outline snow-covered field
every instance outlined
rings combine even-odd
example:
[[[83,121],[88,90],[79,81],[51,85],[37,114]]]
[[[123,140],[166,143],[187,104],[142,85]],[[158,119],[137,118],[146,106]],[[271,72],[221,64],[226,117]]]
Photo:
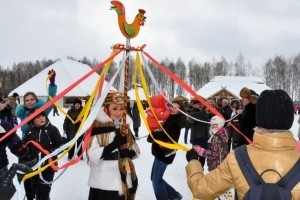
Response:
[[[51,198],[53,200],[86,200],[88,197],[89,188],[87,184],[89,173],[89,167],[87,164],[86,156],[84,159],[76,164],[68,168],[64,174],[52,185]],[[141,155],[136,159],[134,161],[139,181],[139,185],[136,197],[137,200],[154,200],[155,198],[150,179],[150,175],[153,159],[151,152],[151,146],[144,138],[137,141],[138,144],[141,150]],[[178,151],[175,159],[172,165],[169,165],[163,178],[178,191],[182,194],[184,200],[192,200],[192,195],[188,188],[186,181],[185,165],[187,164],[185,157],[185,152],[181,151]],[[49,116],[51,123],[55,125],[62,131],[64,117],[60,112],[60,116],[53,117],[52,115]],[[295,116],[293,127],[291,129],[296,139],[297,135],[299,126],[297,122],[299,115]],[[146,135],[146,129],[143,122],[139,132],[140,137]],[[9,153],[10,163],[17,162],[17,158]],[[182,133],[180,137],[179,143],[183,144],[184,129],[182,129]],[[67,162],[67,157],[63,157],[61,163]],[[21,193],[24,195],[23,187],[21,185]],[[15,195],[13,199],[18,200],[17,195]],[[187,146],[192,147],[189,143]]]

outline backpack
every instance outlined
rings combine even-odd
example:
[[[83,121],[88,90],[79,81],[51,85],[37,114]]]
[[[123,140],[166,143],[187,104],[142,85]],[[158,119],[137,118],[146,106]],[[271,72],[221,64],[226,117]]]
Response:
[[[250,188],[246,193],[244,197],[244,200],[274,200],[287,200],[292,199],[291,195],[291,191],[300,180],[300,158],[296,163],[283,178],[276,170],[270,169],[266,170],[259,175],[250,160],[247,150],[246,145],[244,145],[235,149],[235,155],[240,168],[244,176],[247,181]],[[282,178],[278,182],[274,183],[267,183],[262,179],[262,175],[266,172],[270,171],[275,172]]]

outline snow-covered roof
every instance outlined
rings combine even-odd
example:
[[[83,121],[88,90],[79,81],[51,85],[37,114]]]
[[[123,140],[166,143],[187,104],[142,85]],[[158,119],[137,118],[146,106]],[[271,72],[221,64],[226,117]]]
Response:
[[[31,91],[35,92],[37,96],[47,96],[46,83],[46,79],[48,75],[49,70],[53,69],[56,73],[56,78],[55,78],[57,86],[57,94],[58,94],[69,86],[77,80],[92,70],[88,65],[64,58],[63,58],[58,61],[45,69],[9,93],[9,97],[15,92],[19,94],[19,96],[24,96],[25,92]],[[66,96],[87,96],[91,94],[93,89],[95,86],[99,77],[98,73],[93,73],[86,79],[66,94]],[[104,82],[104,88],[107,84],[107,82]]]
[[[138,89],[138,93],[141,100],[146,100],[146,96],[143,88],[141,87],[136,88]],[[130,98],[130,100],[136,100],[135,91],[136,90],[132,89],[128,91],[127,94]]]
[[[217,76],[212,79],[212,80],[197,91],[197,93],[201,96],[206,99],[212,96],[218,92],[224,89],[231,93],[237,97],[241,97],[239,96],[240,90],[244,87],[246,87],[253,90],[258,94],[267,89],[272,89],[266,85],[262,78],[249,76],[250,77],[232,76]]]

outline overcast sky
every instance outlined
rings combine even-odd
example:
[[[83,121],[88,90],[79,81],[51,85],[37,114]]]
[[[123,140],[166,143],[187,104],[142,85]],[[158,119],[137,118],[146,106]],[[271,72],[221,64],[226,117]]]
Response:
[[[146,10],[146,23],[141,29],[139,35],[131,40],[131,46],[147,45],[145,50],[156,59],[160,60],[167,57],[176,61],[180,56],[186,63],[194,58],[199,62],[210,61],[214,58],[219,59],[223,56],[230,61],[235,61],[240,51],[244,55],[246,62],[251,61],[254,66],[260,67],[268,58],[272,58],[276,55],[282,55],[286,57],[291,57],[299,53],[300,35],[300,0],[294,0],[213,0],[122,0],[125,6],[127,20],[130,24],[140,8]],[[113,44],[126,42],[118,27],[116,11],[110,10],[110,0],[28,0],[24,1],[14,0],[0,0],[0,64],[4,67],[11,66],[15,62],[39,60],[45,58],[55,59],[61,57],[72,56],[78,59],[86,56],[90,59],[104,60],[112,53],[110,48]]]

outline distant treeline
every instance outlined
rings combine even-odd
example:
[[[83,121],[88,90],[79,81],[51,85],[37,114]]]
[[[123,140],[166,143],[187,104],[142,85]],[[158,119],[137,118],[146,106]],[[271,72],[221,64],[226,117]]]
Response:
[[[194,59],[185,64],[185,62],[179,57],[176,62],[165,57],[160,63],[191,86],[195,90],[197,90],[207,83],[215,76],[258,76],[264,78],[268,86],[274,89],[282,89],[288,92],[291,97],[296,101],[300,101],[300,93],[299,89],[300,83],[300,53],[295,56],[287,58],[280,56],[276,56],[273,58],[269,58],[266,63],[262,66],[254,68],[251,63],[244,60],[244,56],[240,52],[235,62],[228,61],[223,57],[219,60],[213,59],[210,61],[201,62]],[[34,62],[21,62],[5,69],[0,65],[0,76],[2,79],[2,86],[1,91],[5,97],[11,91],[34,76],[38,73],[58,60],[44,59],[40,61],[38,60]],[[178,85],[161,71],[152,63],[149,60],[147,64],[149,66],[160,88],[166,90],[170,96],[175,96]],[[88,65],[93,68],[100,62],[94,58],[91,60],[86,57],[79,59],[69,56],[68,58]],[[109,81],[116,69],[120,63],[113,62],[111,68],[106,76],[106,80]],[[145,73],[149,88],[150,93],[154,94],[158,92],[154,84],[149,84],[151,83],[149,75]],[[129,81],[131,87],[133,76],[133,70],[130,70]],[[134,58],[130,58],[130,69],[133,69],[134,63]],[[118,88],[119,82],[118,78],[114,84],[114,88]]]

